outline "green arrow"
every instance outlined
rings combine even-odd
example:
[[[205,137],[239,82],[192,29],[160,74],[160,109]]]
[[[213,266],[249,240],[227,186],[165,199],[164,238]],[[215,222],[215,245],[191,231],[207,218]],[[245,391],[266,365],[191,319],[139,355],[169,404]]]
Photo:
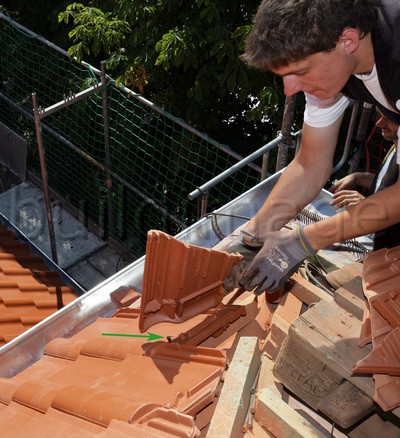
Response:
[[[103,336],[114,336],[131,337],[148,338],[147,341],[150,341],[163,338],[163,337],[158,335],[147,332],[147,335],[139,335],[121,334],[116,334],[106,333],[102,333]]]

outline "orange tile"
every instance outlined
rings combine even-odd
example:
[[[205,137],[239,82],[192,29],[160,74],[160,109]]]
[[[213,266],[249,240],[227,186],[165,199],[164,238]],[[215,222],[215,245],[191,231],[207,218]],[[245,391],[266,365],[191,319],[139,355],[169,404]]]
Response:
[[[389,333],[382,341],[379,345],[374,348],[369,355],[356,363],[353,369],[353,373],[372,373],[387,374],[395,376],[400,376],[400,328],[396,328]]]
[[[365,257],[363,265],[363,276],[362,274],[364,292],[368,299],[372,296],[376,295],[376,291],[374,291],[374,287],[378,284],[381,291],[393,290],[398,284],[398,280],[400,273],[400,247],[394,247],[396,248],[388,249],[384,248],[370,253]]]
[[[211,336],[217,337],[231,324],[239,318],[246,315],[246,310],[244,306],[234,305],[229,305],[227,306],[221,306],[215,309],[213,313],[207,317],[204,321],[185,333],[180,334],[176,341],[180,344],[197,346]]]
[[[120,305],[126,307],[124,306],[129,306],[139,299],[140,298],[140,294],[135,290],[130,288],[122,287],[110,294],[111,299],[116,302]]]
[[[360,335],[359,343],[359,347],[362,348],[366,346],[367,344],[372,342],[372,334],[370,314],[368,301],[365,301],[365,307],[364,311],[363,318]]]
[[[242,259],[241,254],[232,254],[187,244],[176,239],[160,231],[150,230],[147,238],[146,255],[143,279],[143,285],[139,325],[140,331],[146,331],[153,325],[163,321],[178,322],[184,321],[210,308],[215,307],[220,303],[224,296],[223,281],[230,272],[232,267]]]
[[[398,354],[396,339],[392,342],[392,337],[397,336],[396,334],[389,337],[390,341],[386,344],[381,344],[387,335],[391,335],[392,327],[388,322],[378,311],[374,306],[374,302],[387,294],[397,290],[400,282],[400,247],[396,247],[391,249],[383,249],[371,253],[366,256],[363,265],[363,287],[364,293],[369,302],[369,306],[371,323],[371,335],[374,349],[372,351],[375,357],[375,349],[382,345],[381,352],[384,356],[379,357],[381,366],[387,359],[392,365]],[[374,400],[385,410],[390,410],[400,406],[400,378],[387,375],[374,373],[375,389]],[[385,303],[381,303],[387,308],[383,311],[389,315],[390,311],[386,305],[391,302],[390,300]]]
[[[56,428],[85,436],[118,436],[117,431],[123,430],[130,436],[168,437],[177,436],[198,436],[198,431],[194,425],[194,416],[212,403],[218,393],[227,363],[225,355],[218,350],[183,345],[163,341],[149,342],[137,338],[107,337],[100,335],[105,327],[118,333],[119,328],[126,330],[129,324],[131,332],[139,333],[138,319],[101,318],[69,339],[55,339],[48,344],[41,359],[14,377],[0,380],[0,404],[7,406],[0,410],[0,422],[8,413],[16,421],[25,421],[25,427],[7,436],[23,438],[29,432],[29,436],[37,437],[41,428],[42,437],[56,436]],[[159,327],[171,326],[176,335],[178,325],[165,323]],[[196,322],[203,321],[206,315],[193,318]]]
[[[64,283],[57,273],[50,270],[41,258],[32,254],[27,244],[16,240],[15,235],[0,225],[0,346],[10,341],[28,329],[58,310],[56,290],[62,292],[64,305],[69,303],[77,297],[75,290]]]
[[[373,302],[373,305],[379,312],[390,324],[393,328],[400,327],[400,288],[380,294]]]
[[[150,264],[150,271],[157,266],[153,285],[156,291],[146,305],[154,305],[154,300],[159,300],[161,315],[156,331],[163,339],[148,342],[146,338],[140,338],[143,327],[139,326],[141,312],[136,292],[128,288],[116,290],[111,299],[121,307],[111,318],[101,317],[69,338],[54,339],[46,345],[42,358],[12,378],[0,378],[0,421],[7,437],[16,438],[54,437],[62,430],[63,436],[98,437],[103,438],[136,436],[153,438],[194,437],[200,436],[194,419],[201,413],[203,426],[209,422],[213,411],[212,407],[221,387],[228,361],[226,354],[218,349],[189,345],[201,342],[205,339],[218,342],[218,338],[235,335],[242,321],[253,322],[260,336],[265,332],[269,308],[263,296],[246,295],[244,301],[219,303],[224,297],[220,287],[225,276],[229,274],[233,261],[238,261],[240,256],[233,256],[184,244],[184,251],[167,235],[156,234],[159,241],[145,257],[161,259],[160,265]],[[31,304],[38,313],[50,308],[52,292],[47,284],[40,283],[36,274],[37,286],[31,290],[29,283],[17,285],[18,299],[6,296],[1,302],[14,299],[14,308],[28,308]],[[9,329],[34,321],[35,315],[12,315],[7,305]],[[172,282],[168,266],[162,262],[163,258],[185,274]],[[12,280],[1,271],[9,284],[17,284],[16,277],[24,277],[25,271],[6,271]],[[136,335],[136,337],[106,336],[102,333]],[[167,299],[175,304],[168,308]],[[168,338],[179,342],[167,342]],[[147,285],[152,280],[147,276]]]
[[[399,407],[400,395],[400,378],[387,375],[383,374],[374,374],[375,386],[374,401],[378,403],[381,408],[385,411],[389,411]]]

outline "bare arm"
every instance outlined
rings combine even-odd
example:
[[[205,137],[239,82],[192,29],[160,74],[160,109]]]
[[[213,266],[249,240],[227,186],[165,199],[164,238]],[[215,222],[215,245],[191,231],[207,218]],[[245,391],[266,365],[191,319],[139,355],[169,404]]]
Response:
[[[357,204],[349,206],[345,211],[325,220],[309,225],[304,229],[305,235],[311,246],[316,250],[324,248],[336,242],[360,236],[381,230],[385,228],[400,222],[400,178],[395,184],[387,188],[376,193]]]
[[[342,118],[339,118],[336,122],[326,128],[313,128],[304,123],[301,148],[294,160],[289,164],[282,174],[273,190],[257,214],[248,223],[246,230],[256,235],[262,235],[267,232],[279,230],[305,206],[315,198],[330,176],[335,148]]]

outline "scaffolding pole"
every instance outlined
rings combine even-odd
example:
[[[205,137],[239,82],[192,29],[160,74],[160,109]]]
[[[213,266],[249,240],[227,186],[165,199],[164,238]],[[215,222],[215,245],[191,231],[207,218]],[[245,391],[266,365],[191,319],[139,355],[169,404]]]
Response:
[[[109,118],[107,101],[108,97],[107,90],[107,82],[105,70],[105,63],[101,61],[101,72],[102,94],[102,105],[104,124],[104,136],[105,158],[106,179],[107,193],[107,210],[106,214],[107,220],[107,226],[105,228],[106,237],[109,233],[114,231],[112,209],[112,182],[110,172],[110,162],[111,164],[110,155],[109,130]]]
[[[287,165],[289,149],[292,143],[291,132],[291,128],[293,123],[295,107],[296,99],[297,94],[290,96],[286,97],[283,117],[282,126],[282,141],[279,145],[278,150],[278,154],[276,168],[276,172],[280,171]]]
[[[50,240],[52,260],[58,266],[58,261],[54,226],[48,182],[47,167],[46,168],[45,151],[43,141],[38,107],[37,102],[36,93],[32,93],[33,108],[38,145],[39,154],[42,177],[43,189],[45,200],[47,218]],[[60,310],[63,306],[62,293],[60,288],[56,288],[57,308]]]

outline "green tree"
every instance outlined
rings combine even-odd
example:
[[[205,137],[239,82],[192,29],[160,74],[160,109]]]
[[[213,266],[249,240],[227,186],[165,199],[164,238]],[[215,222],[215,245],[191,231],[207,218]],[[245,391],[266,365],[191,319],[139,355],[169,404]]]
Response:
[[[239,58],[246,37],[251,27],[251,21],[260,0],[184,0],[101,0],[88,3],[72,3],[59,16],[60,21],[72,26],[69,35],[73,44],[69,49],[70,55],[91,62],[94,56],[95,61],[105,60],[107,68],[118,81],[139,93],[144,93],[147,98],[219,141],[246,155],[272,138],[272,129],[279,128],[284,93],[274,83],[274,75],[249,69]]]

